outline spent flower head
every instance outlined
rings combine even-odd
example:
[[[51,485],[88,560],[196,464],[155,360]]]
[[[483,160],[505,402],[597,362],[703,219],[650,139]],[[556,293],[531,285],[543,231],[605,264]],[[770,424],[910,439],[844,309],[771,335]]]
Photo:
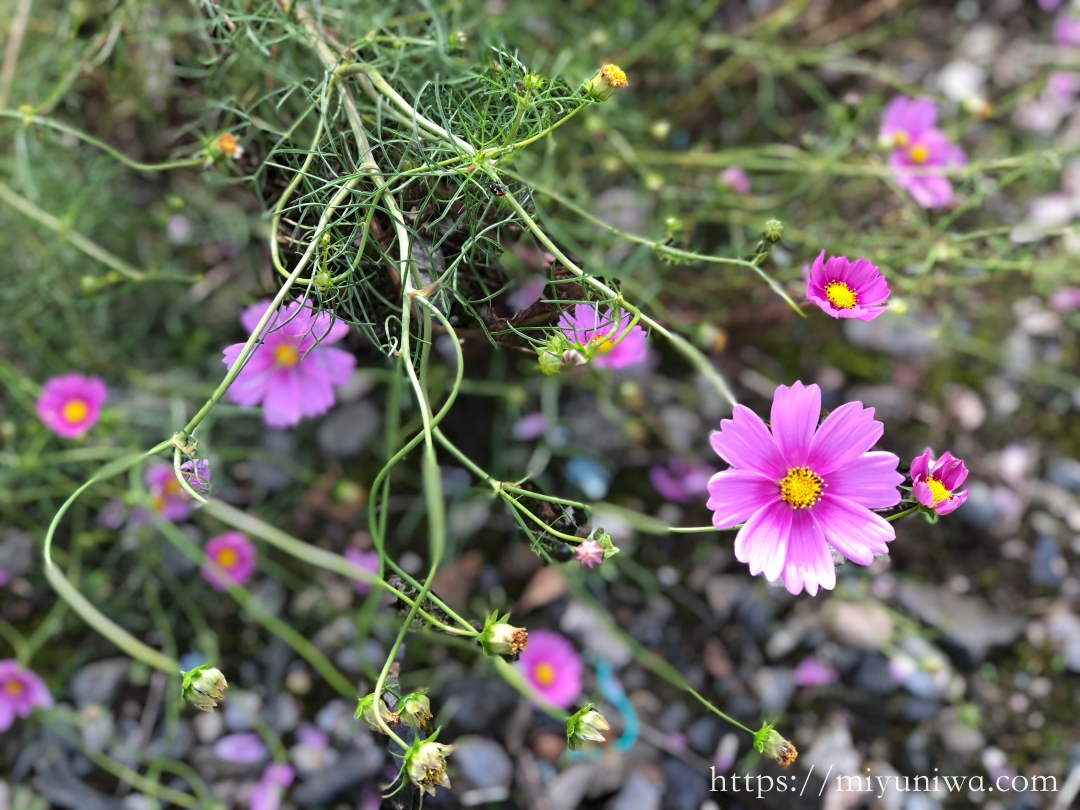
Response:
[[[404,722],[415,727],[424,727],[432,717],[430,701],[426,694],[426,690],[421,690],[404,695],[398,705],[399,718]]]
[[[708,508],[714,511],[713,524],[718,529],[742,524],[734,544],[736,559],[749,564],[751,575],[762,573],[770,582],[782,577],[787,590],[796,595],[804,589],[811,595],[835,587],[835,566],[830,547],[857,564],[869,565],[877,554],[885,554],[895,535],[894,526],[872,510],[889,508],[900,502],[898,457],[891,453],[870,450],[883,434],[884,426],[873,418],[875,411],[859,402],[846,403],[830,413],[820,425],[821,395],[819,387],[796,382],[792,387],[780,386],[775,392],[769,427],[746,406],[736,405],[730,420],[722,420],[720,432],[711,435],[712,448],[732,467],[710,478]]]
[[[932,461],[932,450],[928,448],[921,455],[913,460],[910,471],[913,483],[913,493],[917,501],[924,507],[940,516],[951,513],[967,500],[968,491],[956,492],[967,478],[968,472],[963,460],[953,457],[951,452],[947,452],[935,462]]]
[[[794,745],[773,729],[773,724],[763,723],[762,727],[755,735],[753,744],[755,749],[774,760],[780,765],[785,766],[792,764],[797,757],[798,753]]]
[[[508,613],[500,619],[496,610],[486,618],[484,627],[479,637],[480,642],[485,652],[491,655],[512,655],[522,653],[526,648],[529,637],[528,632],[523,628],[514,627],[507,623],[510,614]]]
[[[417,740],[405,755],[405,768],[410,780],[424,793],[435,795],[435,786],[451,787],[446,772],[446,758],[454,749],[454,745],[445,745],[434,741],[434,735],[426,740]]]
[[[380,716],[387,726],[392,725],[398,722],[398,715],[390,710],[380,698],[377,709],[378,715],[376,713],[375,693],[371,693],[359,700],[355,713],[355,717],[362,720],[369,728],[379,733],[386,733],[378,719]]]
[[[91,429],[98,420],[107,393],[104,383],[100,378],[76,373],[70,373],[50,378],[46,381],[36,402],[37,415],[44,425],[62,438],[78,438]]]
[[[567,742],[569,750],[577,750],[585,742],[604,742],[606,738],[602,735],[609,730],[610,726],[602,714],[593,708],[594,704],[588,703],[567,719]]]
[[[224,690],[229,688],[225,678],[219,670],[209,665],[204,664],[195,667],[183,673],[182,688],[182,695],[184,699],[190,702],[198,709],[212,712],[217,705],[217,701],[224,699]]]

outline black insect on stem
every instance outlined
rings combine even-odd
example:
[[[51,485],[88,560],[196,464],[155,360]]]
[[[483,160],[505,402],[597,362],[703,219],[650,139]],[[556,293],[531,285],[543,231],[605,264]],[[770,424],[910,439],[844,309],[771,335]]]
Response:
[[[488,187],[489,190],[494,196],[499,197],[507,195],[507,188],[504,184],[497,182],[491,182]]]

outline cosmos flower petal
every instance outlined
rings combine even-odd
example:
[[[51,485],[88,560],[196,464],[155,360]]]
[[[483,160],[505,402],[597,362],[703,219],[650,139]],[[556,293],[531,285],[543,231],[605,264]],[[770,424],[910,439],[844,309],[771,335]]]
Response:
[[[274,384],[267,386],[263,402],[264,423],[272,427],[287,427],[297,424],[302,417],[303,397],[300,382],[300,375],[286,372],[275,375]]]
[[[751,575],[763,574],[768,581],[775,581],[782,573],[786,559],[787,547],[794,509],[779,499],[754,513],[747,521],[736,537],[734,548],[736,558],[741,562],[748,563]]]
[[[272,303],[269,299],[261,299],[261,300],[243,310],[240,317],[241,324],[246,332],[250,335],[256,328],[260,320]],[[267,325],[272,326],[273,320]]]
[[[530,632],[526,649],[520,653],[518,664],[527,680],[540,697],[556,706],[567,708],[577,699],[582,690],[583,663],[571,642],[559,633],[543,629]]]
[[[709,497],[707,506],[710,510],[714,510],[713,525],[719,529],[733,526],[746,521],[756,512],[774,501],[778,501],[780,492],[777,480],[750,470],[730,469],[716,474],[709,479],[708,486]]]
[[[820,388],[816,385],[804,386],[801,382],[796,382],[791,387],[783,386],[778,387],[775,393],[771,413],[771,430],[777,446],[788,468],[805,465],[809,453],[821,409]]]
[[[339,318],[335,318],[328,312],[320,312],[312,318],[311,334],[321,347],[340,341],[349,333],[349,324]]]
[[[793,510],[791,529],[787,546],[787,554],[783,571],[783,579],[786,589],[793,594],[799,594],[804,588],[810,596],[815,596],[819,587],[830,591],[835,585],[835,566],[825,538],[808,509]]]
[[[5,700],[0,700],[0,732],[6,732],[13,725],[15,718],[15,706],[11,701]]]
[[[931,448],[927,448],[923,453],[912,461],[910,468],[910,474],[913,479],[925,479],[929,473],[929,466],[932,453]]]
[[[710,434],[710,443],[719,456],[733,467],[759,472],[778,481],[786,475],[788,468],[764,422],[754,412],[742,405],[737,405],[733,408],[732,419],[721,421],[721,431]]]
[[[888,553],[887,543],[896,538],[893,525],[876,513],[845,498],[826,492],[812,510],[813,516],[829,543],[846,558],[860,564],[867,565],[872,562],[874,553]]]
[[[320,379],[331,385],[343,385],[348,381],[356,365],[356,358],[349,352],[331,347],[315,347],[307,355],[301,363],[304,371],[309,377]]]
[[[881,437],[884,431],[884,424],[874,419],[875,408],[865,408],[858,401],[842,405],[827,416],[815,433],[806,462],[818,475],[824,476],[849,464],[868,451]]]
[[[936,513],[940,515],[948,514],[955,510],[967,500],[969,493],[967,490],[956,494],[945,500],[939,502],[933,507]]]
[[[895,454],[880,451],[866,453],[840,469],[823,475],[826,491],[831,495],[839,496],[870,509],[884,509],[897,505],[902,498],[898,486],[904,482],[904,476],[897,471],[899,459]]]

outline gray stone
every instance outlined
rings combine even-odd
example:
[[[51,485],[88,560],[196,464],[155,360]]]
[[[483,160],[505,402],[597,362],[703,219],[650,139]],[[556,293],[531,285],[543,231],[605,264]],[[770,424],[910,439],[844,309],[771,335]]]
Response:
[[[1076,492],[1080,491],[1080,460],[1064,457],[1057,457],[1049,460],[1047,464],[1046,477],[1052,483],[1068,490]]]
[[[662,806],[666,810],[697,810],[708,795],[710,784],[705,774],[681,760],[669,757],[662,762],[661,767],[666,783]]]
[[[762,712],[769,716],[781,714],[788,704],[795,689],[790,668],[780,668],[760,667],[756,670],[751,681],[751,686],[761,703]]]
[[[354,457],[362,452],[372,437],[379,431],[382,422],[381,413],[377,407],[367,400],[360,400],[336,408],[320,423],[316,436],[320,448],[327,454],[335,458],[345,459]]]
[[[854,675],[854,686],[874,695],[883,695],[890,694],[896,690],[890,674],[888,660],[881,654],[871,654],[862,657]]]
[[[660,810],[665,787],[662,783],[658,783],[651,780],[641,772],[635,772],[630,774],[625,784],[619,792],[606,806],[606,810]]]
[[[513,764],[508,754],[498,742],[482,737],[474,736],[458,738],[454,743],[456,747],[453,756],[454,768],[459,777],[474,788],[484,789],[502,786],[507,788],[513,781]]]
[[[290,485],[294,479],[292,469],[300,460],[291,434],[285,431],[272,429],[265,431],[260,440],[260,447],[264,452],[257,455],[250,461],[250,478],[253,485],[269,493],[276,492]]]
[[[77,705],[81,708],[95,704],[110,706],[115,700],[126,681],[131,664],[130,658],[122,657],[99,660],[81,667],[71,678],[70,688]]]
[[[386,758],[384,750],[378,747],[372,746],[365,749],[345,754],[340,760],[321,771],[313,778],[300,783],[290,793],[291,801],[302,808],[313,808],[329,804],[339,795],[353,791],[364,781],[376,777],[380,772]]]
[[[251,731],[254,727],[254,718],[259,716],[263,705],[262,697],[255,692],[231,688],[228,692],[225,700],[221,703],[218,711],[222,712],[226,728],[231,732]]]
[[[18,529],[10,528],[4,530],[0,538],[0,568],[4,569],[11,577],[19,577],[24,575],[34,566],[35,558],[35,542],[33,536],[29,533]]]
[[[687,728],[685,733],[688,745],[694,752],[704,757],[711,759],[716,751],[720,740],[726,728],[726,723],[715,714],[707,714],[697,718]]]
[[[1059,586],[1067,575],[1069,570],[1067,562],[1061,553],[1058,541],[1052,536],[1043,534],[1038,536],[1032,549],[1029,573],[1029,579],[1033,584],[1047,586]]]
[[[991,647],[1011,644],[1022,633],[1025,623],[1022,617],[995,611],[981,598],[956,596],[933,586],[914,582],[903,582],[898,591],[899,600],[903,606],[928,624],[940,630],[949,641],[967,653],[974,663],[982,662]]]
[[[1003,517],[1001,509],[994,497],[992,488],[984,482],[974,481],[968,485],[969,498],[956,511],[956,515],[969,524],[981,529],[991,529],[1000,523]]]
[[[558,775],[548,787],[547,796],[551,810],[575,810],[584,798],[590,787],[596,778],[601,767],[599,763],[584,762],[571,765],[562,771]]]
[[[909,695],[904,701],[902,711],[903,719],[913,722],[921,722],[931,720],[938,716],[942,710],[942,704],[937,701]]]

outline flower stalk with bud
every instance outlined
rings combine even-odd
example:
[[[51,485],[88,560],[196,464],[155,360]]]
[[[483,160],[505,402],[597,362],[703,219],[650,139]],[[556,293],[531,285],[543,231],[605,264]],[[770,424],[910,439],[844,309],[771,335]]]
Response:
[[[217,701],[224,699],[224,690],[229,688],[225,678],[219,670],[211,666],[204,664],[195,667],[183,673],[182,688],[182,695],[184,699],[190,702],[198,709],[202,711],[213,712],[217,705]]]

